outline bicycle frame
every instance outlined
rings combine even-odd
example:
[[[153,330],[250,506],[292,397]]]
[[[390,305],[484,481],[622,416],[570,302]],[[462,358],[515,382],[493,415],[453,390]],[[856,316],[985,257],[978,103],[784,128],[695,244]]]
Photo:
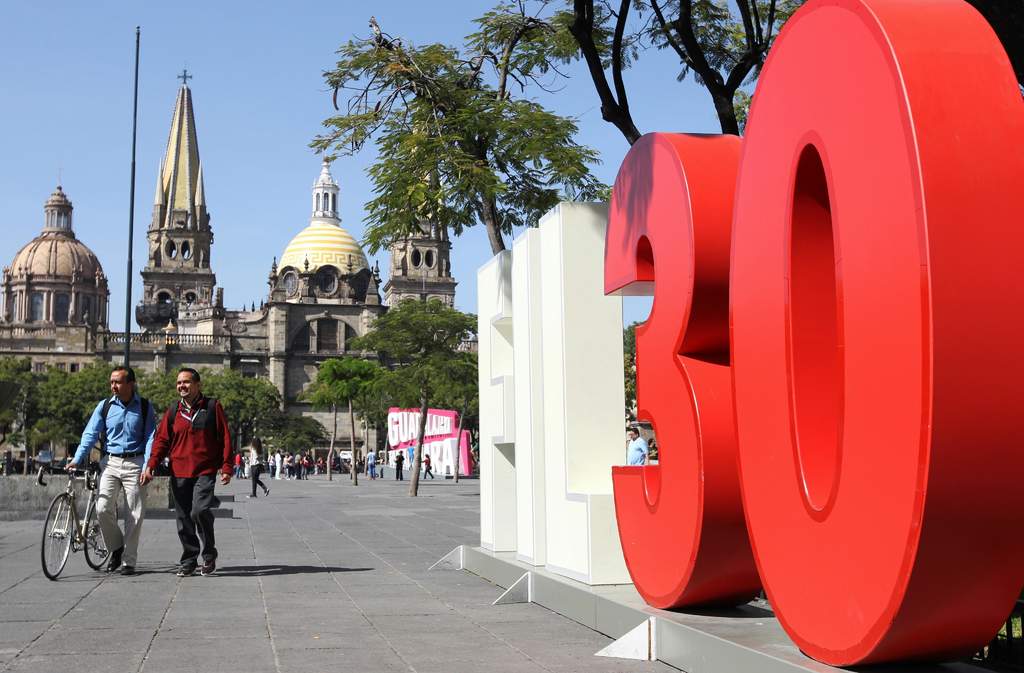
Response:
[[[98,475],[90,470],[75,471],[68,473],[68,483],[65,493],[69,496],[70,504],[70,518],[73,523],[72,531],[65,531],[71,535],[71,546],[72,552],[77,552],[86,542],[84,524],[90,519],[98,498],[98,486],[95,482]],[[84,517],[78,517],[77,499],[74,487],[75,482],[83,482],[90,493]],[[42,486],[46,485],[44,478],[44,469],[40,468],[37,477],[37,483]]]

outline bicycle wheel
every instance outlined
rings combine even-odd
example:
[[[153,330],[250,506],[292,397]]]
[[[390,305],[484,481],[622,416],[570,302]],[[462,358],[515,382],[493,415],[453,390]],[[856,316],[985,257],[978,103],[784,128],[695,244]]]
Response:
[[[62,493],[55,496],[49,507],[44,525],[41,547],[41,559],[43,572],[48,579],[56,580],[63,569],[70,553],[75,524],[73,520],[71,498],[67,493]]]
[[[94,570],[101,570],[105,563],[109,552],[105,543],[98,520],[95,504],[90,505],[84,531],[85,538],[84,545],[84,553],[87,564]]]

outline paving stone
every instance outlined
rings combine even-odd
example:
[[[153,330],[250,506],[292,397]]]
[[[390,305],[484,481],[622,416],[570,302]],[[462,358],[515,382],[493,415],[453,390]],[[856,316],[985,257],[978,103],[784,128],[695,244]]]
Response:
[[[77,673],[123,673],[127,671],[138,671],[142,660],[142,653],[86,654],[77,653],[73,654],[43,654],[20,656],[7,662],[9,673],[55,673],[69,671]]]
[[[5,672],[147,673],[344,673],[351,672],[480,673],[661,673],[672,670],[662,664],[597,658],[592,655],[611,640],[536,605],[490,606],[503,590],[468,573],[427,568],[458,544],[476,542],[479,528],[479,485],[477,481],[427,483],[416,500],[406,497],[407,483],[379,480],[354,487],[346,480],[314,480],[273,482],[273,497],[254,501],[239,498],[233,505],[235,519],[217,519],[218,573],[211,577],[175,578],[180,548],[173,520],[148,520],[142,536],[138,575],[129,578],[88,570],[79,554],[72,557],[58,582],[47,581],[39,571],[38,521],[0,522],[0,668]],[[225,494],[245,495],[247,482],[224,488]]]

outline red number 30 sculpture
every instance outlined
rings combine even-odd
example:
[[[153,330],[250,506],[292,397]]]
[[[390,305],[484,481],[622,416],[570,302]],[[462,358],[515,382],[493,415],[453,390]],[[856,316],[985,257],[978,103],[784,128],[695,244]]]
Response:
[[[605,291],[655,294],[651,317],[638,332],[638,411],[656,427],[661,451],[660,465],[613,469],[618,525],[627,565],[639,591],[655,607],[741,600],[763,584],[785,630],[807,655],[834,665],[959,656],[984,646],[1005,619],[1024,581],[1021,493],[1024,477],[1020,408],[1024,365],[1024,278],[1017,262],[1024,249],[1018,186],[1024,175],[1024,108],[1014,74],[997,38],[979,14],[960,0],[814,0],[787,22],[763,70],[744,139],[652,133],[636,143],[624,160],[613,191],[605,261]]]

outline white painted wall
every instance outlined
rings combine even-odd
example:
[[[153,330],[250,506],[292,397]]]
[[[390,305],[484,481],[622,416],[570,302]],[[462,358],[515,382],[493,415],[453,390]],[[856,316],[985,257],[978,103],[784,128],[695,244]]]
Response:
[[[514,399],[511,321],[513,314],[511,272],[512,252],[503,251],[478,270],[478,321],[480,422],[481,546],[492,551],[516,551],[516,478],[514,448]]]
[[[479,270],[481,441],[481,546],[498,551],[515,551],[519,559],[589,584],[629,583],[615,522],[610,467],[624,461],[624,399],[621,298],[603,295],[603,256],[608,207],[600,204],[563,203],[542,218],[539,228],[528,230],[514,241],[511,252],[502,253]],[[505,511],[511,498],[513,513]]]
[[[513,325],[516,437],[515,453],[517,492],[517,558],[533,565],[542,566],[546,564],[546,510],[542,344],[543,322],[541,312],[543,281],[541,273],[541,231],[529,228],[513,241],[512,290],[516,306],[516,313]]]

